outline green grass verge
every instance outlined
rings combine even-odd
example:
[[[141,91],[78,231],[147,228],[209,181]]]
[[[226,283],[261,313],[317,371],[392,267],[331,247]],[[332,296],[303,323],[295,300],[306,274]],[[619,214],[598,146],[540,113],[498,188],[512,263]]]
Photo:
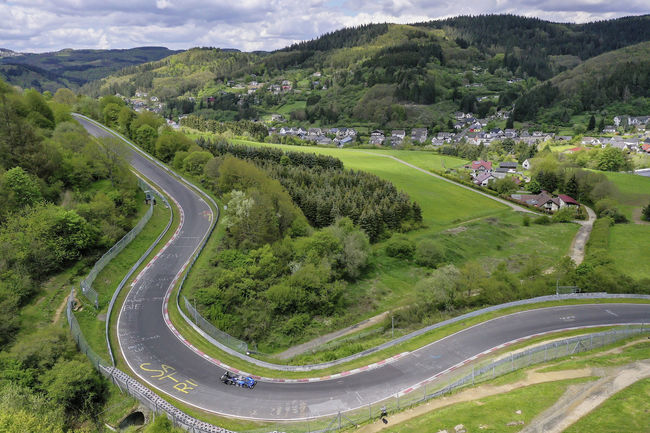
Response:
[[[650,378],[646,378],[635,383],[615,394],[597,408],[566,429],[564,433],[578,433],[582,432],[599,433],[622,432],[650,432],[650,412],[649,408],[650,384]]]
[[[610,228],[609,239],[609,254],[612,258],[617,269],[635,279],[650,278],[650,260],[648,260],[650,249],[650,226],[629,223],[627,224],[618,224]]]
[[[604,174],[608,179],[616,185],[619,191],[615,196],[615,198],[619,204],[619,210],[632,222],[634,214],[640,208],[650,203],[650,177],[646,177],[628,173],[606,172],[599,172]]]
[[[650,359],[650,342],[645,339],[627,348],[621,354],[610,354],[595,356],[590,355],[594,352],[584,352],[576,355],[572,355],[570,359],[553,365],[539,371],[544,372],[557,371],[571,369],[579,369],[587,367],[609,367],[622,365],[639,360]],[[628,340],[624,342],[619,342],[619,344],[607,346],[607,349],[619,346],[625,344]]]
[[[523,421],[525,425],[529,424],[536,416],[555,403],[566,390],[569,385],[593,380],[593,377],[568,380],[538,384],[516,389],[508,393],[483,398],[473,401],[459,403],[439,409],[427,414],[390,427],[383,431],[398,433],[416,432],[420,433],[437,432],[441,430],[454,431],[454,427],[459,424],[463,424],[465,429],[470,432],[513,432],[521,430],[521,425],[506,425],[512,422]]]

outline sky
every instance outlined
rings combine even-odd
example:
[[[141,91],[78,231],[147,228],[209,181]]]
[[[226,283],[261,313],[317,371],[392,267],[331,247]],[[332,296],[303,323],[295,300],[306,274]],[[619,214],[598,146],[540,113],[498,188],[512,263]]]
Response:
[[[0,47],[20,52],[46,52],[69,48],[129,48],[141,46],[165,46],[172,49],[185,49],[197,46],[235,48],[245,51],[278,49],[298,41],[312,39],[324,33],[345,27],[374,22],[412,23],[459,15],[472,15],[492,13],[509,13],[540,18],[560,22],[584,22],[650,13],[650,2],[646,0],[613,1],[609,0],[475,0],[471,2],[460,2],[456,0],[0,0]]]

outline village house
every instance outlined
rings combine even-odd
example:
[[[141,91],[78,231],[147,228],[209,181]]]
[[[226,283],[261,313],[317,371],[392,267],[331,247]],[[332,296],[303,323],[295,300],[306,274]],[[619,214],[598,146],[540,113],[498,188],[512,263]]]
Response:
[[[495,176],[490,172],[482,172],[476,176],[473,182],[477,185],[479,186],[483,186],[484,187],[489,185],[489,183],[495,180]]]
[[[284,117],[280,114],[271,114],[271,121],[276,122],[283,122],[285,121]]]
[[[504,168],[506,169],[508,173],[516,173],[518,165],[516,162],[502,162],[499,164],[499,168]]]
[[[343,147],[347,145],[351,145],[354,143],[354,139],[350,136],[347,136],[341,139],[336,138],[333,142],[337,143],[338,147]]]
[[[498,167],[492,172],[493,176],[497,179],[504,179],[509,173],[508,169],[504,167]],[[477,178],[481,176],[480,173],[477,177]]]
[[[406,136],[406,134],[405,130],[393,130],[391,133],[391,145],[394,146],[400,145],[402,143]]]
[[[413,128],[411,132],[411,139],[413,142],[422,143],[426,142],[428,133],[427,128]]]
[[[608,125],[601,131],[604,133],[608,134],[612,134],[617,132],[616,127],[612,125]]]
[[[480,160],[478,161],[474,161],[470,164],[464,166],[472,171],[472,176],[476,176],[478,172],[479,174],[484,172],[491,173],[492,171],[492,162]]]
[[[372,131],[370,136],[369,143],[373,145],[381,145],[385,142],[385,137],[383,131],[377,130],[373,131]]]
[[[571,197],[567,195],[559,195],[558,197],[554,197],[548,192],[543,190],[538,194],[512,194],[511,198],[521,202],[538,208],[546,211],[553,212],[565,207],[578,207],[579,203]]]

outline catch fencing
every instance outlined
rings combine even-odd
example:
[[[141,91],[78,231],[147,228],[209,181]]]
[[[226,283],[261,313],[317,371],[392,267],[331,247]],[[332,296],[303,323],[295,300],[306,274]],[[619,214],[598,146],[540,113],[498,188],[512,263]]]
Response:
[[[388,399],[350,411],[342,411],[333,417],[312,419],[298,424],[278,425],[273,427],[275,431],[289,433],[320,433],[337,431],[380,419],[383,407],[389,416],[395,413],[467,386],[471,386],[523,368],[606,346],[621,340],[650,333],[650,328],[645,325],[640,327],[632,327],[578,336],[548,343],[505,356],[497,360],[467,366],[454,370],[454,373],[448,373],[421,383],[413,387],[407,392],[400,393]],[[244,433],[264,433],[269,431],[268,427],[264,429],[248,430]]]
[[[228,347],[241,353],[246,354],[249,350],[247,343],[232,336],[220,330],[202,316],[197,310],[184,295],[183,297],[185,307],[189,314],[190,318],[194,320],[194,324],[220,343]]]
[[[84,353],[98,371],[122,391],[137,399],[155,414],[164,415],[172,421],[173,425],[192,433],[234,433],[229,430],[201,421],[188,415],[159,396],[150,389],[120,370],[112,366],[96,353],[92,349],[85,339],[78,322],[73,312],[74,304],[74,291],[71,291],[67,305],[66,313],[72,336],[80,351]]]
[[[104,303],[104,301],[108,301],[109,297],[105,300],[101,299],[99,294],[92,286],[97,276],[107,265],[116,256],[141,232],[153,214],[154,207],[152,199],[149,207],[144,215],[136,225],[104,254],[95,264],[89,273],[80,284],[82,292],[87,299],[92,302],[96,309],[100,309],[100,303]],[[166,199],[158,194],[156,190],[145,181],[138,176],[138,186],[149,196],[153,197],[154,195],[168,206]]]

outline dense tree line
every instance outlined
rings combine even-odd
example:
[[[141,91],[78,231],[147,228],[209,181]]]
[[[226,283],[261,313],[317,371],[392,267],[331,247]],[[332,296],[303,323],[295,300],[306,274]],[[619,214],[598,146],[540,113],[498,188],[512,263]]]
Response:
[[[280,182],[307,218],[312,226],[319,228],[329,226],[341,217],[348,217],[366,232],[371,241],[377,241],[385,232],[398,230],[421,222],[421,210],[417,203],[411,202],[407,194],[397,190],[393,184],[374,175],[360,171],[344,170],[341,161],[332,157],[300,152],[285,152],[278,149],[263,147],[259,148],[234,145],[221,142],[199,141],[200,145],[215,155],[232,155],[253,162]]]
[[[365,44],[380,36],[388,31],[389,25],[385,23],[381,24],[368,24],[352,27],[345,28],[324,34],[313,40],[295,43],[288,47],[279,51],[328,51],[334,49],[357,46]]]
[[[230,132],[237,136],[249,136],[258,141],[263,141],[268,134],[268,131],[265,125],[257,122],[243,120],[231,122],[221,122],[214,120],[209,120],[195,115],[191,115],[181,119],[181,125],[189,127],[201,131],[222,134],[226,132]]]
[[[422,27],[443,29],[451,36],[461,40],[463,45],[471,45],[489,54],[507,53],[502,64],[511,71],[519,75],[526,74],[544,80],[559,72],[559,68],[555,70],[549,56],[564,55],[576,56],[584,60],[615,49],[645,41],[650,39],[649,27],[650,16],[646,15],[584,24],[553,23],[536,18],[530,18],[512,15],[481,15],[477,16],[463,16],[417,24]]]

